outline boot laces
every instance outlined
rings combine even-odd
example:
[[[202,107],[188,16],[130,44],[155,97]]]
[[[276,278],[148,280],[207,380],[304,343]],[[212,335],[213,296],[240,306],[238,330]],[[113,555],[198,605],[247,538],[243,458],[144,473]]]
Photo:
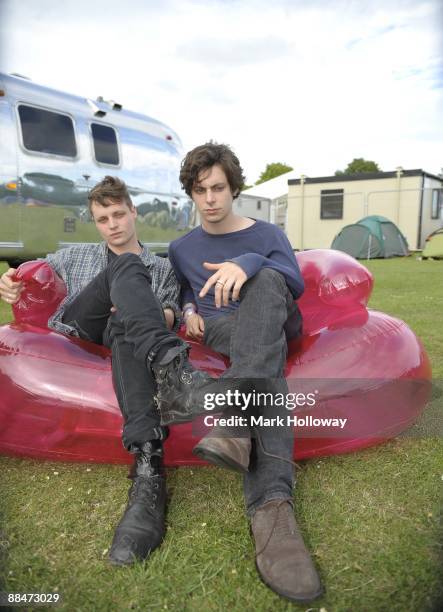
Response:
[[[152,444],[148,441],[140,450],[137,458],[132,477],[133,481],[129,493],[129,498],[130,502],[141,501],[147,502],[151,508],[155,508],[155,501],[157,500],[159,491],[161,486],[162,475],[157,472],[150,460],[155,456],[161,456],[158,451],[153,451]]]
[[[288,513],[283,511],[282,507],[290,502],[286,499],[282,499],[275,507],[275,511],[272,525],[269,530],[268,535],[260,550],[255,551],[257,556],[265,550],[273,536],[284,537],[293,536],[295,532],[291,528]]]
[[[287,536],[291,536],[294,534],[294,530],[291,528],[287,513],[283,511],[282,505],[289,502],[285,500],[278,505],[277,512],[277,517],[275,522],[273,531],[275,535],[280,537]]]
[[[148,475],[138,476],[134,478],[132,486],[129,493],[129,498],[131,503],[140,502],[146,502],[151,508],[155,508],[155,503],[158,497],[158,492],[160,489],[160,476]]]

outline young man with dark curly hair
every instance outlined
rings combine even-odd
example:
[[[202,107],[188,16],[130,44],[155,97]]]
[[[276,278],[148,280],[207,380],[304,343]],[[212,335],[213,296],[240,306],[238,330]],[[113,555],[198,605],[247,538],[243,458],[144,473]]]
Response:
[[[283,373],[287,354],[287,340],[301,335],[301,316],[295,301],[303,292],[304,286],[299,268],[287,237],[276,225],[234,214],[233,201],[239,194],[244,181],[243,172],[237,157],[228,146],[211,142],[197,147],[188,153],[182,164],[180,179],[184,189],[194,202],[201,218],[201,225],[170,244],[169,258],[182,289],[182,298],[187,334],[230,358],[230,367],[224,374],[224,384],[233,378],[256,383],[262,389],[286,392],[287,388]],[[322,593],[320,580],[304,543],[293,513],[293,434],[287,429],[282,433],[267,427],[250,428],[238,425],[226,427],[216,425],[197,445],[194,451],[200,457],[220,466],[237,470],[244,474],[244,494],[256,547],[256,562],[258,570],[265,583],[278,593],[294,601],[308,602]]]

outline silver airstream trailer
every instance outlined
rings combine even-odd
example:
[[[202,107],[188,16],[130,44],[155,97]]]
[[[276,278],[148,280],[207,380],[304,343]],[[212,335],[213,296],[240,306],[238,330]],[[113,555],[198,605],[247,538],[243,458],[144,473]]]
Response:
[[[72,95],[36,84],[22,76],[0,74],[0,258],[15,264],[19,261],[34,258],[78,242],[97,242],[99,238],[88,211],[87,196],[88,190],[106,175],[118,176],[125,181],[138,212],[137,229],[140,239],[150,244],[154,251],[164,251],[168,243],[192,224],[192,203],[181,189],[178,178],[182,147],[178,135],[164,124],[147,116],[126,110],[118,103],[100,98],[93,100]]]

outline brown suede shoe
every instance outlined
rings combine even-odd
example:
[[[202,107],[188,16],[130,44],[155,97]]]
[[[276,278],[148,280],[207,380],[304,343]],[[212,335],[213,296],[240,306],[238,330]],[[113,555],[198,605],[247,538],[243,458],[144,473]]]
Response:
[[[251,442],[249,430],[245,430],[240,431],[235,428],[227,428],[216,425],[211,430],[194,448],[192,452],[200,458],[219,467],[221,467],[244,473],[248,472],[251,447]]]
[[[319,576],[314,566],[309,553],[305,546],[289,500],[277,499],[270,501],[258,508],[252,518],[251,526],[256,546],[256,563],[257,569],[264,583],[280,595],[296,602],[308,602],[320,596],[323,591]]]

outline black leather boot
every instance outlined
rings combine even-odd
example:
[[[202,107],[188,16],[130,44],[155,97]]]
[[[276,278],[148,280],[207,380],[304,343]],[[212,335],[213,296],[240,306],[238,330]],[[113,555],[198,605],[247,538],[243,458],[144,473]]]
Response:
[[[165,532],[166,487],[163,463],[163,455],[162,442],[158,440],[147,441],[143,446],[134,449],[136,456],[132,477],[133,482],[129,491],[129,500],[124,514],[117,527],[109,554],[109,562],[114,565],[128,565],[133,563],[137,560],[143,560],[162,542]]]
[[[188,360],[189,345],[183,344],[170,348],[159,361],[154,361],[151,365],[157,384],[157,393],[154,399],[160,414],[161,424],[166,425],[191,421],[194,417],[207,412],[204,405],[204,397],[206,392],[210,392],[215,381],[205,372],[195,369]]]

